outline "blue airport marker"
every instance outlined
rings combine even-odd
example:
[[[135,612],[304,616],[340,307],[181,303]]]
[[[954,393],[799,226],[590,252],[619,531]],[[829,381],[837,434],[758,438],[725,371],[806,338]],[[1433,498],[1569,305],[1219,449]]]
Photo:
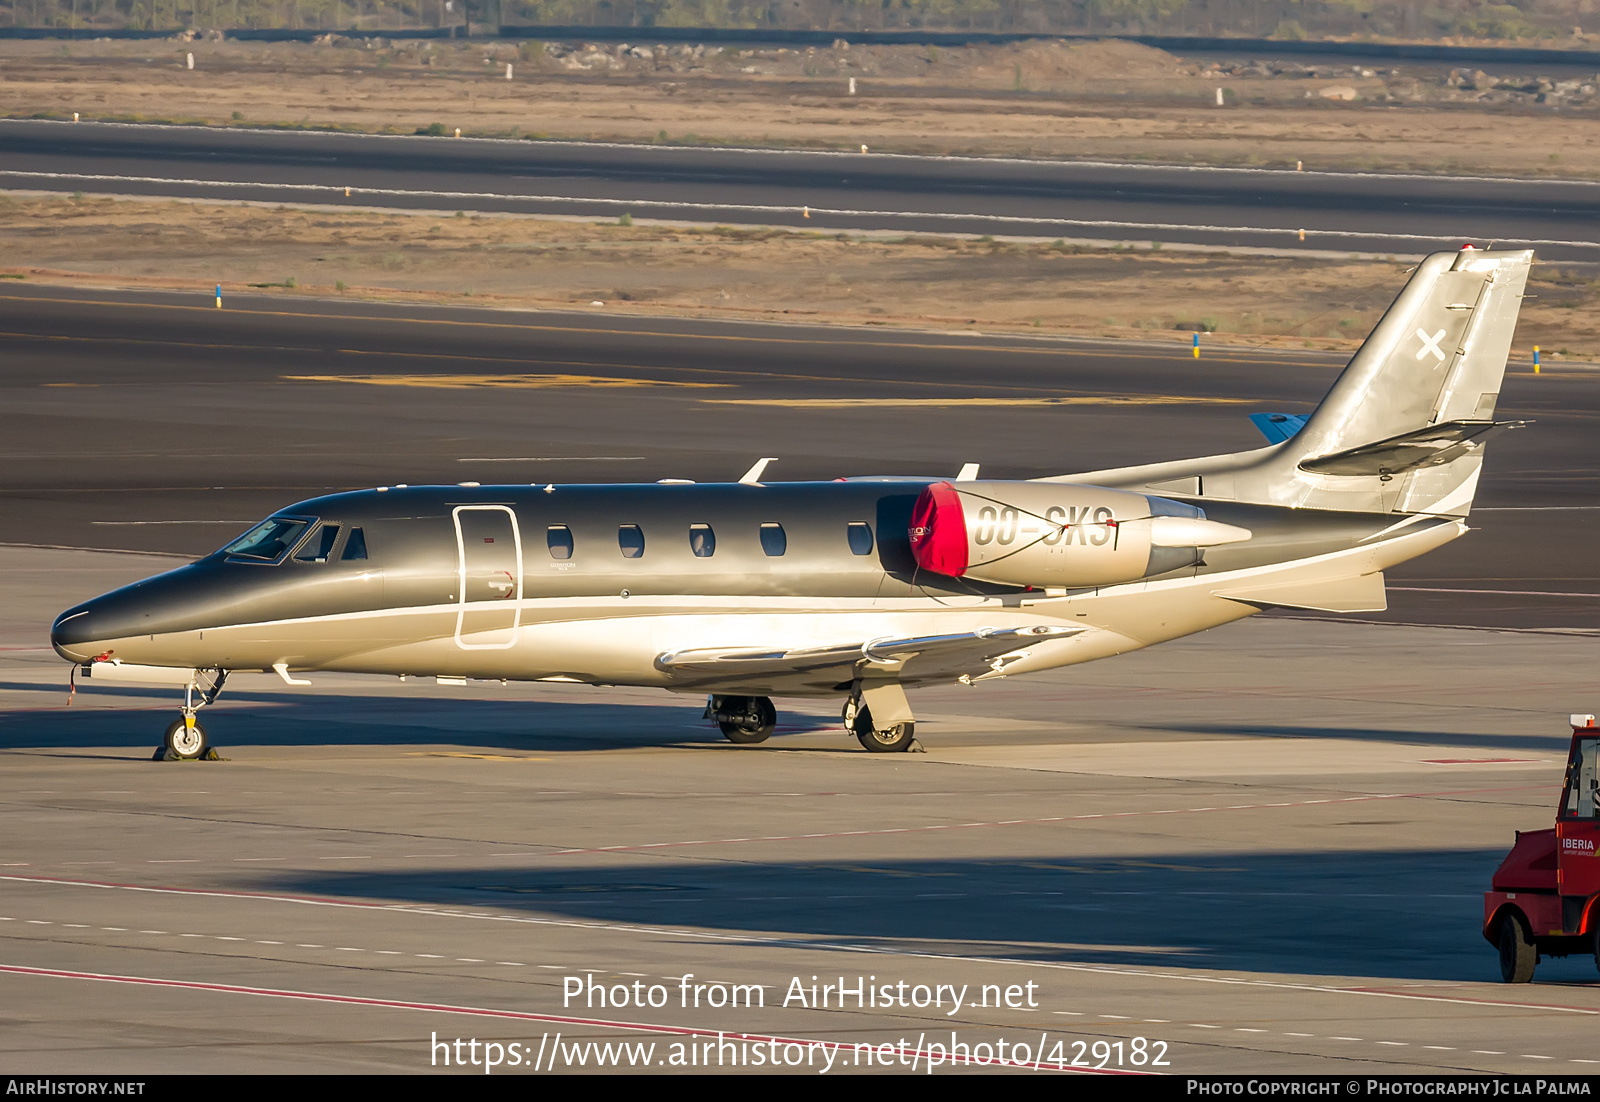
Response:
[[[222,297],[220,283],[216,287],[216,308],[222,308]]]
[[[1533,363],[1535,375],[1540,373],[1539,346],[1535,345],[1533,348]]]
[[[1193,335],[1193,354],[1194,358],[1198,359],[1200,354],[1200,335],[1197,330]]]

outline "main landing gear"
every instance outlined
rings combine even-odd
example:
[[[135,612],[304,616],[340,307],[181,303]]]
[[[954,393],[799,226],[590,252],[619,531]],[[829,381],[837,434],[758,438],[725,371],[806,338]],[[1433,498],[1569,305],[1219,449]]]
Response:
[[[715,720],[724,736],[733,743],[743,745],[757,744],[765,741],[773,733],[776,723],[776,710],[768,697],[722,696],[713,695],[708,702],[704,718]]]
[[[750,745],[762,743],[770,737],[776,727],[776,711],[769,697],[712,695],[709,699],[703,717],[716,721],[724,737],[735,744]],[[909,718],[885,728],[878,728],[867,705],[860,694],[853,694],[845,703],[842,718],[846,732],[854,735],[867,751],[878,753],[902,752],[921,750],[914,737],[914,722]],[[904,698],[899,696],[898,703],[904,715]]]
[[[874,722],[869,707],[857,696],[853,696],[847,700],[842,713],[842,720],[846,730],[854,735],[867,751],[881,753],[911,751],[914,741],[914,721],[909,720],[880,730]]]
[[[214,702],[221,691],[227,677],[227,670],[208,671],[213,679],[209,687],[202,688],[193,680],[185,689],[185,697],[180,717],[167,727],[162,745],[156,749],[152,760],[163,761],[196,760],[218,760],[218,755],[210,743],[204,727],[198,722],[197,713],[200,708]]]

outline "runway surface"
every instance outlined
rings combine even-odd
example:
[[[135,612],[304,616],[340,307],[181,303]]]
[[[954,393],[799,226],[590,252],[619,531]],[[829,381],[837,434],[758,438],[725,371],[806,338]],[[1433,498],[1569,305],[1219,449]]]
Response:
[[[0,119],[0,185],[8,188],[452,210],[503,211],[615,218],[621,214],[708,223],[789,225],[811,229],[1000,234],[1411,254],[1473,242],[1537,247],[1546,261],[1600,262],[1600,186],[1590,181],[1554,181],[1047,162],[1039,161],[388,136]]]
[[[0,542],[205,554],[272,511],[331,489],[406,483],[733,480],[761,455],[779,456],[769,474],[792,480],[867,474],[952,475],[965,461],[979,462],[986,477],[1023,478],[1257,447],[1261,440],[1246,415],[1259,411],[1309,412],[1334,379],[1343,359],[1319,353],[1211,349],[1196,363],[1185,346],[758,325],[578,314],[540,314],[231,296],[224,311],[191,297],[8,287],[0,298]],[[1535,423],[1493,442],[1467,537],[1389,573],[1391,609],[1376,620],[1588,631],[1600,628],[1600,572],[1590,551],[1599,533],[1600,374],[1558,367],[1535,377],[1529,364],[1511,365],[1497,415]],[[93,595],[86,585],[62,605]]]
[[[141,577],[175,561],[154,556],[0,548],[0,831],[7,840],[0,875],[0,1059],[11,1072],[442,1072],[435,1040],[481,1062],[490,1040],[542,1071],[612,1059],[657,1071],[688,1043],[713,1068],[751,1070],[756,1045],[813,1073],[863,1072],[867,1058],[903,1072],[961,1044],[974,1059],[1060,1062],[1173,1073],[1594,1072],[1600,979],[1587,956],[1543,961],[1531,987],[1498,984],[1494,950],[1480,937],[1481,892],[1516,831],[1549,825],[1564,760],[1566,711],[1593,710],[1596,639],[1545,634],[1258,619],[1116,660],[993,685],[918,693],[923,755],[867,755],[817,705],[780,700],[780,731],[762,747],[736,748],[699,720],[696,703],[653,692],[323,676],[294,691],[269,676],[239,675],[205,719],[227,761],[161,765],[148,758],[175,705],[164,690],[81,691],[68,706],[64,668],[44,643],[44,624],[77,593]],[[839,1007],[838,988],[889,987],[893,1005]],[[606,1005],[566,993],[603,986]]]

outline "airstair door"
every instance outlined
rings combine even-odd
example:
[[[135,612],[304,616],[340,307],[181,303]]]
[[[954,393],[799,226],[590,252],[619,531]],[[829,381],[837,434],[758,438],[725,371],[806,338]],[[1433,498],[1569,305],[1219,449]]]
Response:
[[[509,649],[517,643],[523,582],[520,535],[513,509],[502,505],[468,505],[455,507],[453,513],[458,549],[458,614],[455,638],[460,649]]]

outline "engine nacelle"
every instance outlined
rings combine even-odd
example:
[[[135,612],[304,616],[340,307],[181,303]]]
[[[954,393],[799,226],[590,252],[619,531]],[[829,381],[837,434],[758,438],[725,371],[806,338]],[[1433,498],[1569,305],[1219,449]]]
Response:
[[[1250,539],[1249,530],[1208,520],[1201,508],[1167,499],[1113,489],[1065,483],[1007,481],[938,482],[926,488],[914,506],[909,536],[913,555],[921,568],[942,574],[1004,584],[1077,588],[1130,582],[1198,563],[1205,547]]]

